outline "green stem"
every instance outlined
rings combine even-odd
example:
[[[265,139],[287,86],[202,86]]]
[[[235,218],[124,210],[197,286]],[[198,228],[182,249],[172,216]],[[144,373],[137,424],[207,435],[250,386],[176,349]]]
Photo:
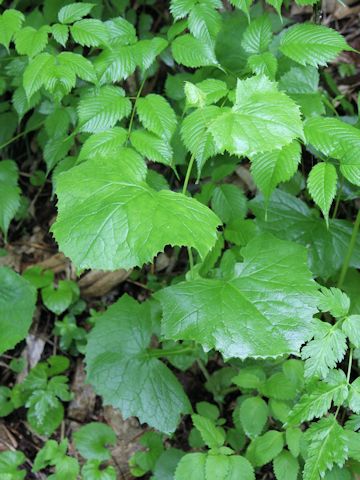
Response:
[[[337,195],[336,201],[332,217],[333,219],[337,217],[336,216],[338,212],[339,205],[340,203],[343,186],[344,180],[344,178],[341,174],[340,180],[340,184],[339,189]]]
[[[210,375],[206,369],[205,365],[204,364],[201,359],[197,359],[196,361],[198,365],[199,368],[203,374],[207,382],[208,381],[210,380]]]
[[[358,210],[357,216],[354,224],[350,241],[346,255],[341,270],[337,286],[338,288],[342,288],[345,279],[349,266],[352,255],[354,250],[359,229],[360,225],[360,210]]]
[[[194,164],[195,159],[195,155],[193,153],[190,158],[183,186],[182,191],[183,194],[186,194],[191,174],[192,169]]]
[[[353,347],[350,347],[349,354],[348,366],[347,375],[347,383],[351,382],[350,381],[350,378],[352,366],[353,354]]]
[[[186,195],[187,190],[191,174],[195,159],[195,155],[193,154],[192,154],[189,162],[182,190],[182,194]],[[191,247],[187,247],[188,254],[189,260],[190,270],[192,269],[194,265],[194,261],[192,252]]]
[[[43,121],[34,127],[28,130],[26,130],[20,133],[13,137],[9,140],[1,145],[0,146],[0,150],[4,148],[16,140],[29,133],[36,130],[46,122],[44,121]]]
[[[145,355],[148,359],[148,357],[153,357],[157,358],[164,357],[179,355],[194,352],[194,348],[192,347],[182,347],[184,348],[164,349],[149,349]]]
[[[135,99],[131,115],[128,130],[126,144],[128,143],[131,133],[133,125],[136,108],[138,100],[140,97],[145,84],[146,78],[144,78],[141,84]]]

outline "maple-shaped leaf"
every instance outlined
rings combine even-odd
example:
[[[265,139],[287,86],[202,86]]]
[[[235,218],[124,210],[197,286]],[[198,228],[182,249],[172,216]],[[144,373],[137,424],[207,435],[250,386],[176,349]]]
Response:
[[[291,98],[279,91],[275,82],[271,82],[265,75],[259,75],[243,80],[238,80],[236,91],[236,99],[233,108],[223,108],[221,114],[211,124],[209,129],[213,136],[218,149],[222,151],[227,150],[230,154],[243,155],[253,155],[257,153],[270,151],[281,148],[290,143],[296,138],[303,135],[302,125],[299,108]]]
[[[173,432],[177,426],[181,413],[189,413],[191,407],[182,387],[172,372],[159,359],[152,357],[148,350],[152,335],[152,325],[150,313],[150,307],[148,303],[139,304],[129,296],[125,295],[108,309],[104,314],[97,318],[96,325],[89,335],[88,344],[86,350],[86,357],[88,380],[94,387],[97,393],[101,395],[105,404],[109,404],[120,409],[124,417],[135,416],[139,417],[140,422],[145,422],[165,433]]]
[[[214,245],[217,239],[216,228],[220,221],[212,211],[194,199],[169,191],[155,191],[145,182],[147,170],[144,161],[134,150],[119,147],[118,156],[110,158],[93,158],[60,175],[57,179],[56,191],[58,198],[58,218],[52,229],[62,251],[73,260],[78,268],[94,268],[112,270],[119,268],[128,268],[148,262],[167,245],[191,246],[197,249],[201,257],[205,256]]]
[[[222,352],[225,357],[274,357],[285,354],[297,353],[308,334],[313,315],[316,311],[317,289],[307,265],[306,250],[301,246],[285,241],[278,240],[269,234],[252,239],[242,251],[244,262],[236,265],[234,277],[229,279],[196,279],[165,288],[155,294],[162,304],[164,313],[162,328],[164,334],[167,338],[196,340],[207,350],[214,348]]]

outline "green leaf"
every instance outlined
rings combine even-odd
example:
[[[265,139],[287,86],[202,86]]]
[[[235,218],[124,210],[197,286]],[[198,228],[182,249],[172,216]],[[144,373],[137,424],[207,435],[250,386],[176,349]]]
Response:
[[[301,157],[301,148],[299,143],[295,141],[280,149],[276,149],[272,151],[264,153],[259,153],[251,157],[251,172],[256,184],[263,194],[266,201],[268,201],[275,188],[282,182],[290,180],[297,170]]]
[[[230,465],[230,460],[228,456],[222,455],[208,455],[206,460],[205,469],[205,476],[206,480],[219,480],[217,479],[226,480],[228,477]]]
[[[16,51],[21,55],[26,55],[32,57],[43,51],[46,46],[48,42],[48,35],[50,32],[50,26],[44,25],[37,30],[29,26],[22,29],[15,34],[15,43]]]
[[[228,94],[228,89],[226,83],[220,80],[210,78],[199,82],[194,85],[189,82],[185,82],[185,94],[187,86],[191,85],[196,88],[197,91],[200,92],[200,96],[203,97],[204,105],[199,104],[196,106],[201,106],[210,105],[216,103]],[[187,99],[189,104],[191,104],[188,97]]]
[[[70,68],[77,76],[83,80],[93,83],[96,83],[97,80],[93,64],[82,55],[71,52],[62,52],[57,56],[57,60],[60,64]]]
[[[129,99],[125,97],[125,93],[123,89],[119,87],[109,86],[104,86],[99,89],[91,90],[80,101],[78,107],[78,111],[80,131],[85,132],[95,133],[106,130],[112,127],[119,121],[130,114],[131,110],[131,103]]]
[[[360,161],[356,153],[357,149],[360,148],[360,130],[351,125],[341,121],[336,118],[320,117],[316,117],[306,120],[304,129],[307,143],[309,143],[323,154],[330,157],[340,160],[340,172],[352,183],[360,187]]]
[[[106,21],[105,23],[109,31],[110,36],[112,45],[128,45],[136,43],[137,39],[136,30],[132,23],[121,17],[117,17]]]
[[[14,217],[20,205],[20,190],[18,186],[18,169],[16,163],[12,160],[4,160],[0,162],[0,229],[4,234],[6,240],[9,226],[11,221]]]
[[[293,399],[296,395],[297,391],[297,385],[291,382],[287,376],[282,372],[277,372],[269,377],[264,384],[260,388],[261,393],[269,398],[273,398],[279,400],[289,400]]]
[[[137,130],[132,132],[130,138],[132,146],[142,155],[148,159],[152,161],[162,163],[166,165],[171,165],[173,162],[173,152],[172,148],[170,144],[166,138],[162,138],[155,134],[144,130]]]
[[[177,20],[186,17],[190,12],[196,3],[196,0],[171,0],[170,5],[170,11],[176,21]]]
[[[350,300],[348,296],[343,292],[339,289],[334,287],[330,287],[329,289],[325,287],[321,287],[320,291],[321,291],[318,307],[322,312],[330,312],[332,316],[337,317],[335,318],[344,317],[348,313],[350,306]],[[345,331],[343,325],[342,326],[343,331]]]
[[[48,440],[41,449],[36,455],[34,462],[32,471],[37,472],[45,468],[50,465],[54,465],[61,461],[64,457],[67,451],[68,444],[67,440],[62,440],[59,445],[55,440]]]
[[[236,101],[234,106],[231,110],[226,108],[222,109],[223,113],[212,122],[209,129],[213,135],[217,147],[220,151],[227,150],[230,154],[251,156],[257,153],[279,149],[290,143],[297,137],[302,137],[302,125],[298,106],[288,97],[277,89],[276,83],[272,82],[265,76],[255,76],[244,80],[238,80],[236,92]]]
[[[64,47],[65,47],[68,40],[69,34],[69,28],[65,25],[59,24],[55,24],[51,26],[51,32],[55,40],[59,43]]]
[[[302,357],[305,361],[305,376],[310,377],[316,375],[325,378],[331,368],[335,368],[337,363],[343,359],[347,350],[346,337],[336,323],[333,327],[330,323],[314,320],[313,328],[311,330],[311,335],[315,338],[304,346],[301,353]]]
[[[230,3],[235,7],[241,10],[247,16],[249,23],[250,21],[250,13],[249,15],[250,8],[253,2],[253,0],[230,0]]]
[[[104,161],[100,159],[92,159],[60,175],[57,180],[58,209],[59,213],[57,221],[52,228],[61,250],[72,259],[79,268],[116,269],[120,267],[126,268],[152,261],[153,257],[167,245],[184,245],[196,248],[203,259],[217,239],[216,230],[219,220],[209,209],[193,199],[180,194],[164,190],[157,192],[145,184],[146,170],[144,162],[134,151],[127,149],[119,149],[118,156]]]
[[[278,64],[276,57],[272,53],[268,52],[263,52],[265,53],[251,55],[248,59],[248,66],[254,74],[262,75],[266,75],[268,77],[272,80],[274,80],[276,75]]]
[[[33,59],[32,59],[26,68],[24,72],[23,79],[23,86],[27,95],[28,99],[41,88],[44,83],[44,72],[50,67],[53,62],[53,56],[47,53],[42,53]]]
[[[134,45],[133,44],[132,50],[136,64],[138,65],[143,72],[150,68],[158,55],[168,46],[168,42],[163,38],[159,37],[155,37],[150,39],[141,40]]]
[[[220,14],[216,11],[211,3],[207,3],[197,3],[191,10],[188,20],[188,27],[192,35],[196,38],[210,44],[214,41],[221,27],[221,18]]]
[[[116,441],[116,436],[113,430],[108,425],[97,422],[91,422],[78,429],[73,435],[75,446],[81,455],[88,460],[91,459],[102,461],[110,459],[111,455],[107,447],[109,445],[115,445]]]
[[[110,42],[109,32],[107,27],[104,23],[99,20],[95,19],[84,19],[76,22],[70,27],[70,32],[75,42],[83,46],[92,47],[105,46]]]
[[[18,468],[24,463],[26,459],[24,454],[20,451],[2,451],[0,454],[0,472],[2,480],[21,480],[25,479],[26,474],[26,470],[18,470]]]
[[[349,398],[348,400],[349,404],[349,408],[354,412],[358,414],[360,414],[360,377],[359,377],[353,381],[350,385],[349,390]]]
[[[360,315],[351,315],[345,319],[341,326],[342,330],[349,339],[352,344],[357,348],[360,348]]]
[[[68,456],[64,456],[60,462],[56,464],[56,480],[77,480],[80,469],[79,464],[76,458]]]
[[[328,224],[329,213],[331,205],[336,193],[337,181],[337,175],[336,168],[331,164],[322,162],[315,165],[311,170],[308,178],[307,185],[310,194],[315,203],[319,206],[324,216],[326,223]]]
[[[260,54],[267,50],[269,46],[270,42],[272,38],[272,29],[270,21],[268,15],[264,15],[251,21],[251,22],[243,34],[241,44],[245,51],[249,54]]]
[[[317,68],[309,66],[305,67],[301,66],[291,68],[281,76],[279,84],[281,89],[291,94],[309,94],[314,93],[318,91],[319,81],[319,73]]]
[[[223,429],[216,427],[213,421],[208,418],[201,416],[202,415],[192,414],[192,420],[194,425],[200,433],[204,441],[209,448],[212,449],[220,448],[224,444],[225,440],[225,433]]]
[[[276,11],[280,17],[281,19],[281,9],[283,2],[283,0],[266,0],[266,2],[267,4],[272,6]]]
[[[272,460],[279,455],[283,448],[284,444],[284,440],[283,433],[274,430],[270,430],[263,435],[256,438],[251,442],[246,452],[246,457],[251,463],[255,467],[260,467],[268,463]]]
[[[72,3],[63,7],[59,10],[58,17],[59,22],[63,24],[69,24],[79,20],[83,17],[89,14],[92,9],[95,5],[91,3],[87,3]]]
[[[218,65],[213,46],[207,42],[194,37],[190,34],[186,34],[176,38],[172,43],[172,53],[175,61],[187,67],[196,68],[203,66],[213,66]]]
[[[48,140],[44,147],[43,155],[45,162],[47,166],[47,172],[50,172],[60,161],[66,157],[72,147],[74,143],[74,136],[65,135],[60,137],[53,137]]]
[[[5,417],[14,411],[15,407],[13,403],[11,398],[12,396],[12,392],[10,388],[4,386],[0,386],[0,417]]]
[[[262,432],[267,422],[267,418],[269,413],[267,403],[260,397],[249,397],[242,402],[240,408],[240,420],[246,435],[252,439],[260,435]]]
[[[7,267],[0,267],[0,327],[1,331],[0,344],[0,353],[13,348],[19,342],[25,338],[30,327],[35,307],[36,297],[36,289],[26,280]]]
[[[37,288],[42,288],[47,286],[53,283],[54,277],[54,272],[51,270],[45,270],[40,267],[36,266],[32,266],[25,270],[23,277],[33,285]]]
[[[215,145],[213,137],[209,130],[209,126],[221,113],[220,107],[210,106],[196,110],[186,117],[183,122],[181,128],[181,137],[187,149],[194,155],[197,162],[198,172],[199,176],[207,159],[216,154],[218,150]]]
[[[297,480],[299,469],[299,464],[297,459],[293,457],[291,453],[285,450],[283,450],[273,461],[274,472],[275,474],[276,480]]]
[[[138,451],[133,454],[130,459],[129,464],[131,473],[136,476],[142,476],[148,472],[153,470],[157,461],[164,450],[163,441],[162,435],[156,432],[145,432],[141,437],[139,442],[141,446],[145,447],[145,450]]]
[[[224,223],[228,223],[229,221],[244,218],[247,212],[247,200],[242,190],[236,186],[231,184],[224,184],[215,188],[211,200],[211,206],[214,211]]]
[[[40,102],[41,97],[38,92],[32,96],[29,101],[26,95],[25,90],[21,85],[20,87],[16,88],[13,94],[12,101],[14,108],[19,116],[19,120],[21,120],[25,114]]]
[[[86,356],[88,379],[93,385],[98,394],[102,395],[105,404],[110,404],[120,409],[125,418],[131,415],[135,415],[139,417],[140,422],[145,422],[161,431],[168,433],[172,432],[176,429],[181,413],[188,413],[190,409],[190,404],[181,386],[172,372],[158,359],[150,356],[147,350],[151,341],[152,331],[149,303],[139,304],[128,296],[124,296],[114,304],[101,316],[97,318],[95,326],[89,335]]]
[[[308,450],[308,455],[306,459],[303,475],[304,480],[317,480],[324,475],[325,471],[332,468],[333,465],[343,466],[347,457],[347,450],[348,450],[346,438],[343,428],[337,422],[333,415],[331,415],[310,426],[305,435],[309,443]]]
[[[196,340],[207,350],[214,348],[222,352],[225,357],[275,357],[283,354],[297,353],[308,333],[317,297],[315,284],[307,267],[306,252],[301,246],[279,240],[267,235],[252,239],[242,251],[245,263],[237,265],[235,275],[230,279],[198,279],[180,283],[166,288],[156,293],[163,307],[164,314],[162,327],[163,333],[167,338]],[[296,278],[291,274],[297,272]]]
[[[169,448],[162,453],[158,459],[154,468],[153,472],[154,480],[174,480],[175,472],[177,466],[179,462],[184,455],[183,451],[173,448]]]
[[[279,49],[282,53],[296,62],[304,65],[321,66],[325,65],[330,61],[335,59],[342,50],[353,50],[346,42],[343,36],[336,31],[325,26],[308,23],[304,23],[295,25],[286,30],[281,37]]]
[[[297,425],[303,422],[312,420],[312,419],[321,417],[330,410],[332,402],[336,405],[341,404],[347,396],[346,376],[340,374],[334,376],[332,383],[318,382],[310,387],[310,391],[302,396],[299,401],[294,407],[290,413],[287,420],[287,425]]]
[[[146,129],[155,134],[168,140],[171,138],[176,128],[177,122],[175,113],[167,101],[162,96],[154,94],[150,94],[145,97],[139,98],[136,105],[136,110],[140,121]]]
[[[57,315],[61,314],[75,301],[74,294],[74,288],[78,289],[74,282],[65,280],[59,280],[57,287],[50,285],[43,288],[41,292],[44,305],[51,311]]]
[[[184,455],[178,464],[176,469],[175,476],[175,480],[205,480],[205,467],[207,456],[203,453],[191,453]]]
[[[21,26],[25,19],[24,15],[20,11],[13,9],[6,9],[0,16],[0,44],[4,46],[8,51],[9,45],[14,36],[14,34],[20,30]]]
[[[116,480],[116,471],[114,467],[110,465],[105,468],[100,460],[90,460],[86,462],[82,468],[81,472],[84,479],[91,480]]]
[[[128,46],[116,46],[111,49],[106,49],[95,58],[94,65],[100,80],[100,84],[109,83],[114,83],[127,78],[129,76],[135,71],[137,64],[133,52],[134,48],[133,44]]]
[[[116,154],[119,148],[123,146],[127,137],[127,131],[121,127],[113,127],[113,128],[93,134],[83,143],[78,159],[80,161],[85,159],[98,158],[105,158]]]
[[[337,273],[341,267],[348,248],[353,227],[351,223],[344,220],[329,220],[329,228],[327,228],[325,221],[314,215],[312,210],[301,200],[281,190],[275,190],[267,206],[262,197],[258,196],[248,204],[256,217],[256,223],[263,232],[270,232],[280,238],[297,242],[307,247],[309,256],[309,264],[314,275],[326,279]],[[354,267],[360,266],[360,236],[356,240],[356,246],[349,264]]]
[[[298,457],[300,454],[300,450],[301,442],[303,435],[303,433],[301,429],[296,427],[288,427],[285,432],[286,438],[286,443],[288,447],[289,450],[294,457]]]

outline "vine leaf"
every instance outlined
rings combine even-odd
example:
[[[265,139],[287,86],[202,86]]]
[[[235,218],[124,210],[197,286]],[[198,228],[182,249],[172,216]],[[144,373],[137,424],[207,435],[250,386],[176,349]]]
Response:
[[[190,404],[180,384],[173,373],[158,359],[147,355],[147,349],[150,343],[152,334],[152,326],[149,302],[139,304],[129,296],[125,295],[98,318],[95,326],[89,335],[86,356],[88,379],[95,389],[103,398],[104,403],[120,409],[125,418],[134,415],[139,417],[140,422],[146,422],[151,426],[165,433],[171,433],[176,429],[181,413],[189,413],[191,409]]]
[[[163,307],[164,314],[162,328],[164,334],[167,338],[196,340],[207,350],[214,348],[222,352],[225,357],[254,358],[274,357],[285,354],[298,353],[301,345],[308,336],[318,296],[316,286],[307,267],[306,250],[301,246],[285,241],[278,240],[270,235],[263,235],[252,240],[242,251],[245,263],[237,264],[235,277],[228,279],[198,279],[180,283],[166,288],[156,294]]]
[[[152,260],[155,255],[167,245],[174,245],[194,247],[203,258],[214,245],[217,239],[216,228],[221,222],[212,211],[197,201],[181,194],[163,190],[157,192],[145,183],[147,170],[143,160],[134,150],[119,148],[118,157],[91,159],[58,176],[56,192],[58,197],[58,218],[52,229],[62,251],[71,258],[79,268],[95,268],[109,270],[139,266]]]

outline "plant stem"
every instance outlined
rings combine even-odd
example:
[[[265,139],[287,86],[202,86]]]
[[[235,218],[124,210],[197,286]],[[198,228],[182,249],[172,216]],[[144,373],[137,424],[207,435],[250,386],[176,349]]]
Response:
[[[183,194],[186,194],[190,177],[194,162],[195,158],[195,156],[193,153],[190,158],[183,186],[182,191]]]
[[[135,98],[134,104],[133,106],[129,124],[127,136],[126,143],[127,144],[129,140],[133,125],[134,118],[136,109],[136,107],[138,100],[139,99],[145,84],[146,78],[144,78],[141,84],[137,94]]]
[[[194,164],[195,156],[193,153],[190,158],[183,186],[182,191],[183,194],[186,195],[187,190],[192,169]],[[193,268],[194,264],[193,256],[192,252],[191,247],[187,247],[188,254],[190,267],[190,271]]]
[[[336,201],[332,217],[333,219],[336,218],[340,202],[343,187],[344,179],[344,178],[341,174],[340,180],[340,184],[339,189],[337,195]]]
[[[182,347],[184,348],[164,349],[149,349],[145,355],[147,357],[153,357],[157,358],[164,357],[179,355],[194,352],[194,348],[192,347]]]
[[[349,383],[350,382],[350,378],[352,366],[353,354],[353,349],[354,348],[350,347],[349,354],[348,366],[347,375],[347,383]]]
[[[349,266],[352,255],[355,247],[357,236],[359,230],[360,224],[360,210],[358,210],[357,216],[354,224],[350,241],[346,255],[341,270],[337,286],[338,288],[342,288],[345,279]]]
[[[197,359],[196,361],[198,365],[199,368],[203,374],[207,382],[208,381],[210,380],[210,376],[204,364],[201,359]]]
[[[0,146],[0,150],[2,149],[13,142],[14,141],[31,132],[37,130],[37,128],[41,127],[45,122],[46,121],[43,121],[34,127],[28,130],[23,131],[16,135],[6,142],[1,145]]]

